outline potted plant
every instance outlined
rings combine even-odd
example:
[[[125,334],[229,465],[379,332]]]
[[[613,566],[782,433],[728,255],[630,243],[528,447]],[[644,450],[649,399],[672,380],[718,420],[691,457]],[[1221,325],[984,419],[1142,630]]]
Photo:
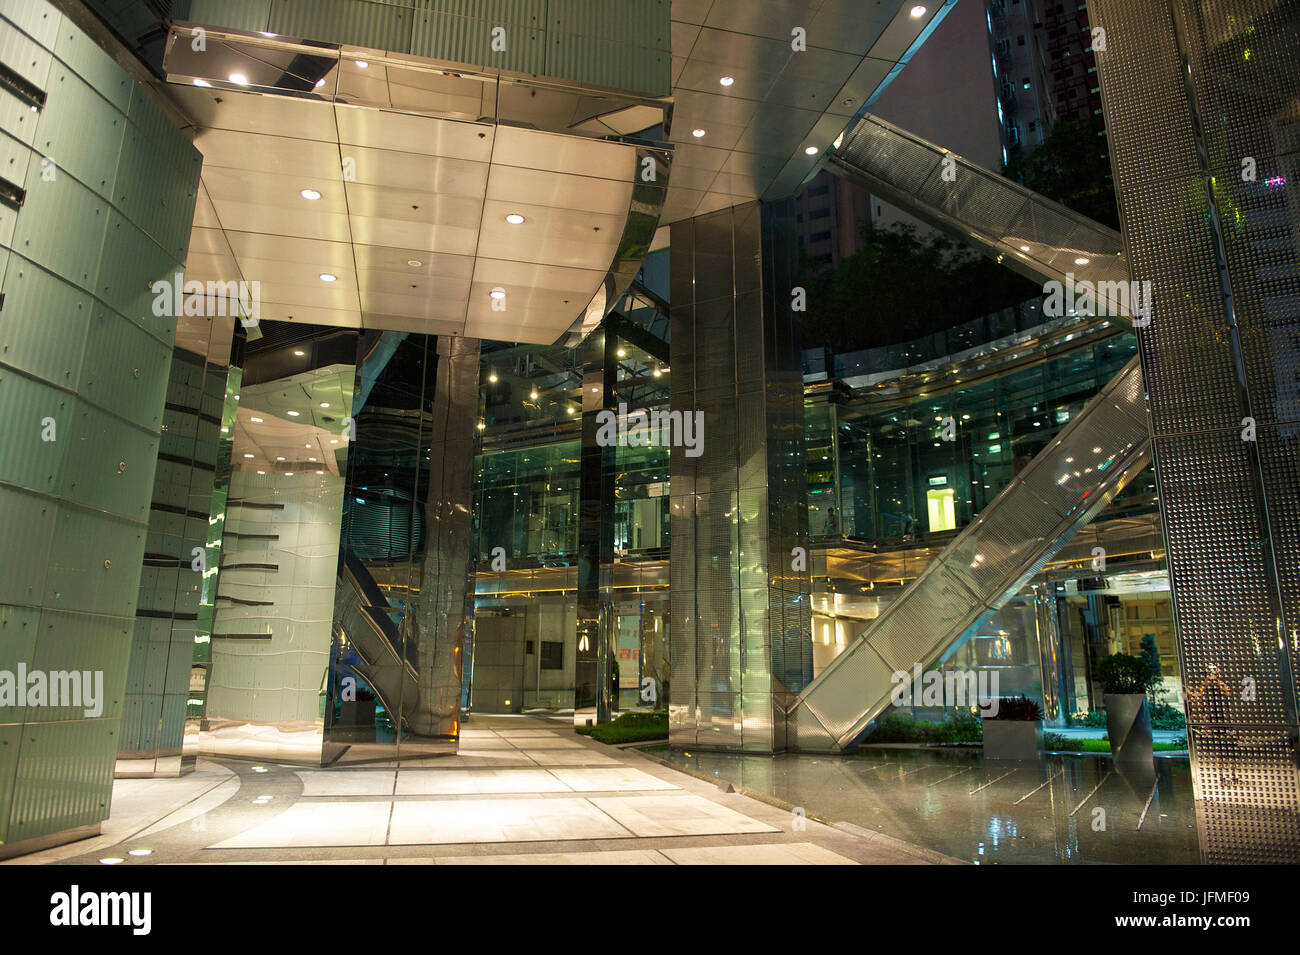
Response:
[[[982,718],[985,759],[1016,760],[1026,761],[1037,759],[1041,750],[1042,738],[1042,712],[1037,702],[1022,695],[1014,698],[1002,698],[996,701],[996,708]]]
[[[1144,764],[1153,763],[1152,729],[1146,693],[1151,681],[1151,670],[1144,661],[1132,655],[1120,653],[1105,658],[1098,664],[1096,674],[1102,684],[1108,734],[1113,758],[1118,762]]]

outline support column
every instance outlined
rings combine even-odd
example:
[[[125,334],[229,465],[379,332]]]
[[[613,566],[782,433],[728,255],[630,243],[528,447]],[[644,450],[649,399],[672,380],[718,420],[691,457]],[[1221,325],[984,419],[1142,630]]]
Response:
[[[752,202],[671,225],[672,411],[685,416],[703,412],[703,426],[698,457],[678,445],[671,448],[671,660],[670,739],[673,745],[777,753],[787,748],[785,714],[794,695],[811,679],[810,576],[805,560],[793,561],[792,548],[808,548],[802,381],[792,290],[797,254],[791,201],[768,205]]]
[[[1067,663],[1059,623],[1059,609],[1064,587],[1061,583],[1050,581],[1033,585],[1037,640],[1040,668],[1041,699],[1045,726],[1064,727],[1070,714],[1064,708],[1069,699],[1064,680]]]
[[[431,419],[428,448],[429,481],[425,510],[426,541],[415,613],[406,632],[406,657],[415,667],[419,698],[400,745],[403,756],[415,755],[422,746],[441,753],[450,741],[453,752],[459,738],[464,648],[473,629],[474,597],[473,525],[473,463],[478,439],[474,423],[477,419],[480,351],[480,340],[438,335],[434,389],[431,404]]]
[[[1296,333],[1300,255],[1300,130],[1293,115],[1300,84],[1295,65],[1296,4],[1276,2],[1195,3],[1182,0],[1091,0],[1091,25],[1105,30],[1106,46],[1096,52],[1126,247],[1134,280],[1151,282],[1155,305],[1152,324],[1137,334],[1149,399],[1156,473],[1187,707],[1189,743],[1203,858],[1208,862],[1264,863],[1300,861],[1300,732],[1295,668],[1300,638],[1300,357]]]
[[[613,599],[614,458],[616,447],[598,442],[599,414],[613,407],[616,375],[616,336],[606,327],[601,327],[583,343],[582,434],[580,476],[576,622],[575,721],[603,723],[612,720],[615,690],[612,685],[612,665],[616,653]]]

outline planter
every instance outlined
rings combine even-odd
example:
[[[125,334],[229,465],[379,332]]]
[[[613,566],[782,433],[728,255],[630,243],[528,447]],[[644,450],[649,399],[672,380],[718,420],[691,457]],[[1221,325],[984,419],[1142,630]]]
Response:
[[[1106,712],[1108,733],[1113,757],[1117,762],[1149,764],[1153,763],[1152,733],[1149,710],[1145,694],[1105,694],[1103,699]]]
[[[983,719],[984,759],[1031,761],[1039,759],[1042,742],[1042,721]]]

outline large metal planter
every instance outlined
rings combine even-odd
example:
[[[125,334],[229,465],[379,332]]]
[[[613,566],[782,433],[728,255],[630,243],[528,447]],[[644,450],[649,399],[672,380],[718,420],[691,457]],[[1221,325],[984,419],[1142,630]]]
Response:
[[[1128,764],[1153,764],[1153,742],[1149,708],[1144,694],[1105,694],[1103,698],[1106,712],[1108,732],[1113,759]]]
[[[1042,737],[1042,721],[983,719],[984,759],[1027,761],[1038,760],[1041,751]]]

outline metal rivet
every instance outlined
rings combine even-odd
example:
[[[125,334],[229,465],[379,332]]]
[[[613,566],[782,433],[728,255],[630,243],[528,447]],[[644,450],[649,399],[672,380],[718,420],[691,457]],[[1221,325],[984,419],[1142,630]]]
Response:
[[[105,559],[103,563],[105,569],[109,569],[111,566],[111,560]]]
[[[140,378],[140,368],[135,368],[132,373],[134,378]]]
[[[126,461],[120,461],[118,465],[117,473],[121,474],[125,471],[126,467]]]

